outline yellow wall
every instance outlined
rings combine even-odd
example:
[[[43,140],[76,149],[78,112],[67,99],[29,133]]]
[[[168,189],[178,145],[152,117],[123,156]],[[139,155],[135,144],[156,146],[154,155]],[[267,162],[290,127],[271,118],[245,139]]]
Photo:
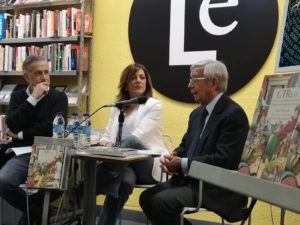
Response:
[[[128,39],[128,22],[132,0],[112,1],[114,0],[96,0],[94,14],[94,28],[92,68],[91,106],[90,111],[92,112],[102,105],[115,101],[115,97],[117,93],[117,86],[120,74],[124,67],[133,62]],[[197,105],[195,104],[188,104],[176,101],[162,95],[155,90],[154,96],[164,101],[165,111],[165,117],[163,125],[164,132],[172,135],[175,145],[179,143],[187,125],[187,120],[190,113]],[[264,75],[269,74],[274,74],[275,63],[279,38],[279,29],[278,31],[274,47],[268,59],[263,67],[252,81],[240,91],[231,96],[236,101],[245,109],[245,110],[250,121],[252,116]],[[104,109],[92,117],[93,127],[105,127],[110,110],[108,109]],[[279,19],[283,16],[283,1],[279,1]],[[281,25],[281,18],[279,22]]]
[[[94,29],[92,65],[91,109],[89,110],[92,112],[102,105],[115,101],[115,96],[117,93],[117,86],[120,74],[123,68],[133,61],[129,46],[128,33],[128,23],[130,10],[133,0],[95,0],[94,21]],[[187,104],[172,100],[162,95],[155,91],[154,96],[164,101],[165,111],[164,122],[163,124],[164,132],[169,134],[173,137],[174,143],[174,147],[178,145],[182,136],[186,129],[189,113],[198,105],[194,104]],[[231,96],[236,101],[244,108],[250,121],[252,117],[264,75],[270,74],[274,74],[275,63],[280,32],[280,29],[278,29],[274,47],[264,66],[250,83],[240,91]],[[253,225],[270,224],[270,211],[266,204],[260,203],[255,212],[258,211],[253,216],[254,221]],[[93,127],[105,127],[110,110],[108,109],[103,109],[92,117]],[[291,213],[287,215],[288,224],[300,224],[300,216]],[[279,10],[279,28],[282,21],[284,1],[278,0]],[[268,215],[264,217],[260,212],[261,210]],[[267,218],[269,219],[264,223],[259,220]],[[137,194],[130,197],[136,200]],[[134,201],[135,206],[138,201]]]

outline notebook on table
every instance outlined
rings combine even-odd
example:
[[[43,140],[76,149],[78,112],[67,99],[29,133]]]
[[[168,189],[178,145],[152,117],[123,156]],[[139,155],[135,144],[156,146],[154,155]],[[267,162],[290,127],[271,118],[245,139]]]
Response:
[[[138,154],[138,150],[137,149],[127,148],[112,147],[100,146],[94,146],[87,149],[85,151],[86,153],[103,155],[112,156],[124,157],[132,155],[136,155]]]

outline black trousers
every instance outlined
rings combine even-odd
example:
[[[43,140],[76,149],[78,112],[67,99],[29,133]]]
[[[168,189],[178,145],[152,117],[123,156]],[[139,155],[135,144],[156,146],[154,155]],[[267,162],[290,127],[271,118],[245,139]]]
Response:
[[[12,152],[7,154],[5,153],[8,148],[10,148],[10,144],[0,144],[0,167],[1,169],[3,165],[10,159],[14,156],[14,153]]]
[[[180,225],[180,214],[184,206],[196,207],[198,198],[188,182],[185,178],[180,176],[159,184],[155,186],[144,191],[140,196],[140,205],[146,215],[151,221],[153,225]],[[186,220],[184,224],[189,224]]]

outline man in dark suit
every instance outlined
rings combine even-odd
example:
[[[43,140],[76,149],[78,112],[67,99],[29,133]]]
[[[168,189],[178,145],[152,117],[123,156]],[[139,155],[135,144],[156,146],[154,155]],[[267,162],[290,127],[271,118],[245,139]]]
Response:
[[[147,217],[151,220],[153,225],[175,225],[180,224],[180,214],[184,206],[196,207],[198,198],[198,181],[187,176],[188,171],[192,161],[194,160],[232,170],[237,170],[239,164],[249,127],[247,118],[242,108],[223,93],[227,90],[228,74],[226,66],[222,62],[211,60],[205,60],[191,66],[190,80],[188,86],[194,98],[201,106],[194,110],[190,115],[188,128],[179,146],[171,155],[165,156],[161,163],[162,169],[166,172],[174,175],[171,179],[144,191],[140,197],[140,204]],[[204,183],[202,206],[215,212],[228,221],[237,221],[243,212],[242,209],[247,205],[247,198],[237,194],[209,184]],[[184,222],[188,225],[188,220]]]

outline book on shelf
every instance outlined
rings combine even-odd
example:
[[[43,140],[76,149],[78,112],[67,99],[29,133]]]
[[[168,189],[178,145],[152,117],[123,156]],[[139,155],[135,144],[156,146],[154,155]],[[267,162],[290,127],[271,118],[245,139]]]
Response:
[[[82,71],[88,71],[89,55],[89,50],[88,46],[84,46],[83,51],[83,55],[80,51],[80,46],[78,45],[71,45],[71,67],[73,71],[75,69],[79,70],[80,68],[80,56],[84,57],[83,58],[83,62]]]
[[[0,115],[0,142],[5,141],[7,136],[6,135],[6,123],[5,118],[6,120],[6,115]]]
[[[14,89],[15,89],[16,85],[17,84],[5,84],[2,88],[0,92],[0,102],[5,103],[9,103],[11,94]]]
[[[54,90],[55,89],[59,91],[64,92],[66,88],[67,87],[63,85],[61,86],[54,86]]]
[[[29,166],[27,180],[26,184],[28,188],[34,188],[57,189],[67,189],[68,179],[71,160],[71,148],[73,144],[72,140],[66,139],[54,139],[50,137],[35,137],[34,142],[32,149]]]
[[[67,37],[74,37],[81,34],[81,10],[73,7],[67,7],[69,8],[58,10],[49,10],[45,9],[41,10],[33,10],[30,12],[25,12],[25,13],[21,11],[13,15],[6,13],[0,12],[0,39],[19,38],[24,38]],[[85,22],[84,33],[90,35],[92,34],[92,14],[89,12],[85,14]]]
[[[61,72],[66,71],[72,71],[79,70],[80,62],[80,56],[84,57],[83,58],[83,65],[82,70],[87,72],[89,64],[88,57],[89,59],[89,51],[88,46],[84,46],[82,55],[79,45],[70,44],[62,43],[54,43],[41,46],[30,45],[26,46],[13,46],[5,45],[4,47],[0,46],[0,71],[22,71],[22,64],[28,55],[32,55],[31,54],[44,56],[48,62],[50,71],[57,71]]]
[[[3,71],[4,66],[3,68],[4,62],[4,47],[2,46],[0,46],[0,71]]]
[[[92,14],[90,12],[86,12],[88,13],[85,13],[84,18],[84,33],[88,35],[91,35],[92,33]],[[78,35],[80,35],[81,25],[81,20],[82,22],[81,16],[82,18],[81,10],[77,10],[76,19],[76,30]]]
[[[265,76],[261,90],[258,99],[253,118],[245,145],[244,150],[239,168],[240,172],[275,182],[295,187],[300,187],[300,88],[300,74],[290,74],[288,75],[273,75]]]
[[[5,22],[4,13],[1,12],[0,15],[0,40],[4,39],[5,37]]]
[[[65,90],[65,92],[68,98],[68,103],[72,105],[76,105],[78,100],[78,87],[74,85],[69,85],[71,86],[67,86]]]

